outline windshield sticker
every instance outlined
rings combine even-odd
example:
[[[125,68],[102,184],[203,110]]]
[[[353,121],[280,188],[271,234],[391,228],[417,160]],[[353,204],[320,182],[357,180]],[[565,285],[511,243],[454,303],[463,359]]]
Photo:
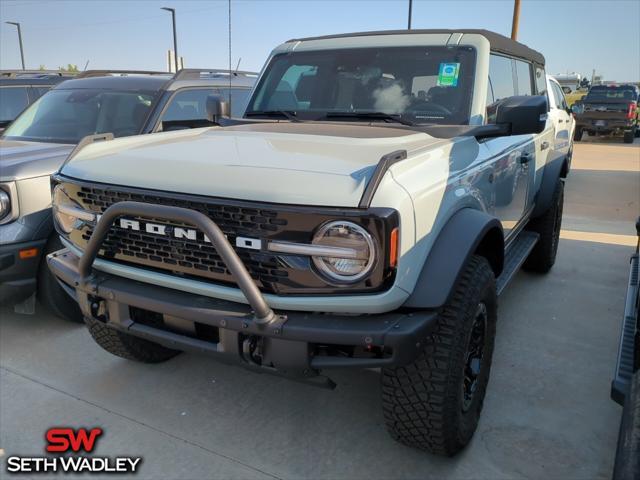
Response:
[[[437,80],[437,86],[441,86],[450,87],[448,86],[456,87],[458,83],[459,72],[460,68],[460,63],[441,63]]]

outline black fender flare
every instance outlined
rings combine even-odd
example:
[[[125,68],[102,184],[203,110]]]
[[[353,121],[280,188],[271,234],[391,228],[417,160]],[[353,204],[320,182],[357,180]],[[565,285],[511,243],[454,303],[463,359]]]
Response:
[[[566,155],[559,155],[547,162],[543,169],[541,184],[536,196],[535,206],[530,218],[539,217],[547,211],[551,205],[557,182],[568,167],[568,160]]]
[[[439,308],[448,301],[461,274],[470,257],[476,253],[486,256],[496,276],[502,272],[504,257],[504,239],[502,226],[499,220],[484,212],[471,208],[463,208],[455,213],[447,222],[438,235],[424,263],[413,291],[402,306],[410,308],[431,309]]]

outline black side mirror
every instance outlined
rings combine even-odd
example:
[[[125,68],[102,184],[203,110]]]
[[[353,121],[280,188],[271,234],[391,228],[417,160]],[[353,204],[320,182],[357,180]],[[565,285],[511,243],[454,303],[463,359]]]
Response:
[[[520,135],[541,133],[545,128],[548,111],[547,96],[515,96],[509,97],[503,100],[498,104],[496,114],[496,124],[501,125],[510,125],[510,135]]]
[[[226,102],[222,96],[218,95],[208,95],[206,103],[207,117],[210,122],[217,124],[219,124],[222,117],[230,117],[230,111],[228,102]]]

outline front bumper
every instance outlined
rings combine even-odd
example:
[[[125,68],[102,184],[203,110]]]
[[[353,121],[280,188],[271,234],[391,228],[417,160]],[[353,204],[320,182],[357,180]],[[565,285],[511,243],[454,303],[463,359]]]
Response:
[[[396,312],[374,315],[338,315],[334,314],[276,311],[273,321],[262,324],[255,321],[253,312],[245,305],[201,296],[151,285],[100,272],[83,282],[78,266],[80,259],[65,248],[48,256],[49,268],[76,298],[85,316],[102,321],[108,326],[171,348],[201,352],[257,370],[286,376],[294,379],[311,381],[321,370],[331,368],[363,368],[400,366],[411,362],[419,355],[421,343],[434,326],[437,317],[435,312]],[[259,358],[251,351],[252,345],[260,348]],[[204,325],[208,332],[206,340],[198,333],[204,330]],[[350,350],[363,354],[350,356],[343,353]],[[150,314],[144,319],[144,311]]]
[[[101,217],[82,255],[78,256],[67,249],[51,254],[47,258],[50,269],[76,298],[84,315],[104,323],[110,327],[178,350],[196,350],[261,371],[287,376],[297,380],[332,385],[329,379],[317,378],[320,370],[339,367],[386,367],[409,364],[420,354],[422,342],[435,326],[437,315],[434,311],[400,312],[357,316],[322,312],[274,311],[266,301],[221,230],[211,219],[196,211],[177,207],[130,202],[119,202],[108,208]],[[250,305],[187,293],[92,270],[92,265],[113,222],[122,215],[169,219],[196,226],[210,239]]]
[[[39,240],[37,241],[25,242],[0,245],[0,304],[6,306],[17,303],[26,299],[36,291],[37,277],[39,267],[46,240]],[[37,254],[28,258],[20,259],[20,252],[33,249],[37,248]]]

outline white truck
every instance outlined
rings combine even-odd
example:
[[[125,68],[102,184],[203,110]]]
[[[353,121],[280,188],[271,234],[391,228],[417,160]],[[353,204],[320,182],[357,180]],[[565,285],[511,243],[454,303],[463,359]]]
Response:
[[[562,216],[564,178],[568,171],[571,140],[557,135],[549,115],[543,55],[496,33],[480,30],[413,30],[358,33],[287,41],[271,52],[242,119],[225,119],[226,104],[218,97],[208,99],[210,120],[219,126],[106,141],[89,145],[70,158],[54,178],[54,219],[65,248],[48,256],[49,266],[66,290],[77,299],[94,340],[108,352],[136,361],[161,362],[184,350],[197,350],[260,371],[326,387],[335,386],[327,376],[334,368],[381,368],[383,417],[392,436],[404,444],[451,456],[468,444],[477,426],[489,378],[496,328],[498,296],[521,266],[546,273],[555,262]]]

